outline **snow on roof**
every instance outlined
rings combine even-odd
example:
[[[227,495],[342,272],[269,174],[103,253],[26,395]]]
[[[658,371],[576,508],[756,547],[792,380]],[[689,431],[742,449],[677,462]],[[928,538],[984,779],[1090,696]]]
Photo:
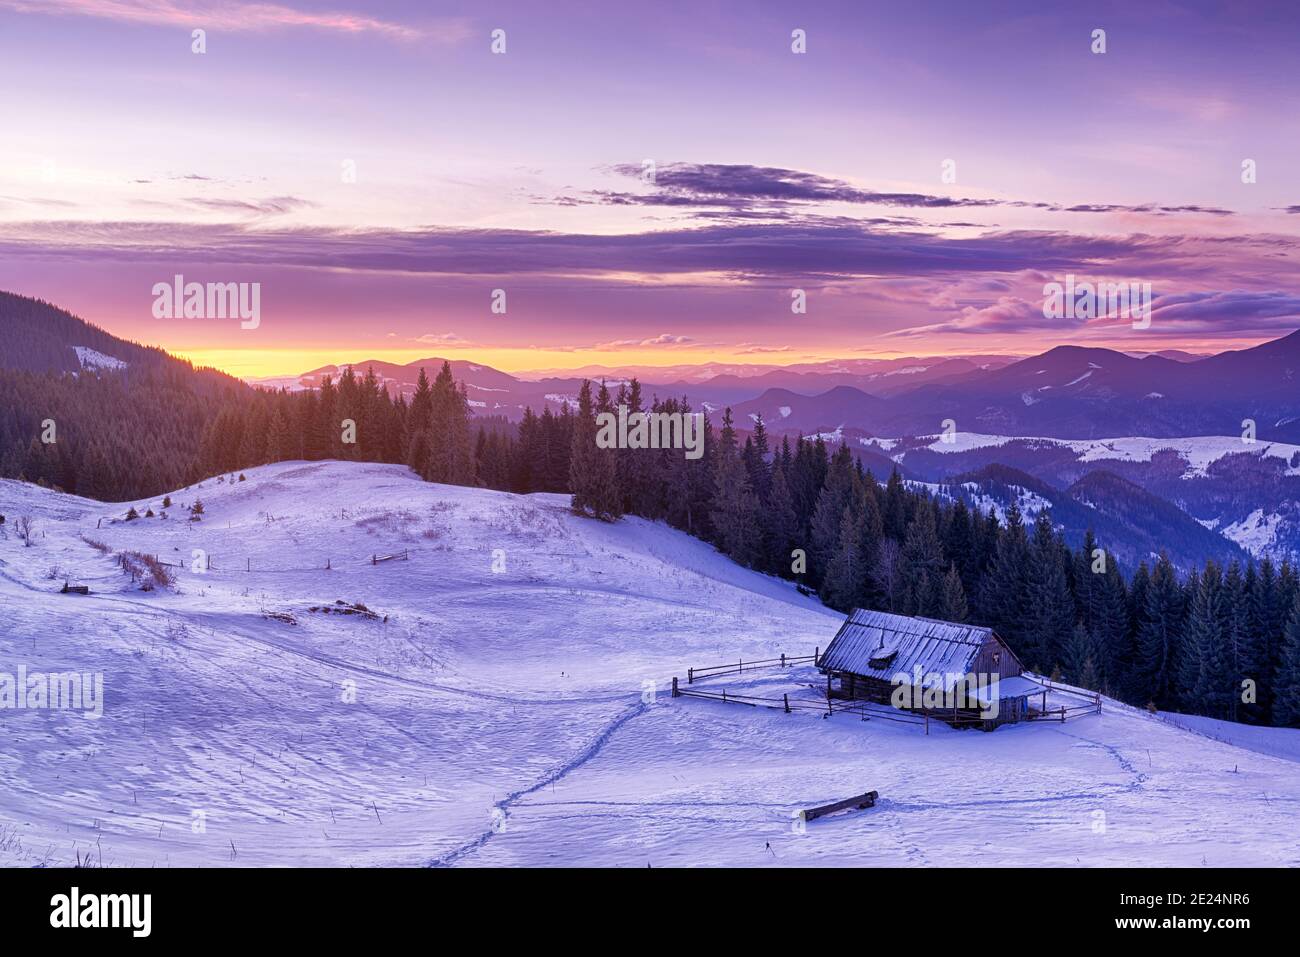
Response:
[[[891,614],[873,610],[855,609],[846,620],[822,656],[819,664],[824,670],[841,671],[888,681],[898,673],[911,673],[918,664],[923,673],[968,673],[979,650],[992,634],[990,628]]]
[[[999,700],[1022,697],[1028,695],[1041,693],[1046,690],[1044,686],[1022,675],[1000,678],[995,685],[991,684],[982,687],[972,686],[967,687],[967,694],[975,698],[982,703],[990,703],[994,692]]]

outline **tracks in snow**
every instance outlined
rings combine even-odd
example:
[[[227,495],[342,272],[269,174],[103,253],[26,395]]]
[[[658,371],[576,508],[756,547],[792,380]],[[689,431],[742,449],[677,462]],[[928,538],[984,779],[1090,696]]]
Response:
[[[558,781],[596,757],[617,730],[632,719],[645,713],[651,705],[639,700],[636,704],[628,708],[606,725],[593,741],[568,761],[554,769],[534,784],[511,793],[501,800],[494,803],[493,809],[500,811],[501,816],[476,839],[428,863],[429,867],[440,867],[451,866],[467,855],[483,847],[498,833],[504,830],[505,821],[508,820],[510,808],[524,798]]]

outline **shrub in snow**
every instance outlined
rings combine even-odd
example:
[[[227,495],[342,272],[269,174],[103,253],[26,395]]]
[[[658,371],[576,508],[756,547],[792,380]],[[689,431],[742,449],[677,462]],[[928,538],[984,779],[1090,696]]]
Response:
[[[24,546],[30,548],[35,529],[35,522],[30,516],[24,515],[18,517],[15,522],[15,528],[18,539],[23,542]]]
[[[169,587],[174,584],[174,579],[167,567],[161,564],[155,556],[133,551],[128,551],[120,553],[119,562],[124,570],[132,575],[133,581],[138,581],[141,591],[151,591],[158,587]]]

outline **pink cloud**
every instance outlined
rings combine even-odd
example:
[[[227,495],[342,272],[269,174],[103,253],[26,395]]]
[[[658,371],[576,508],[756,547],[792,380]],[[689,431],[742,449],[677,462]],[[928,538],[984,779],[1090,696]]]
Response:
[[[22,13],[86,17],[147,25],[193,27],[231,32],[303,27],[352,34],[375,34],[397,40],[433,39],[451,43],[466,39],[471,31],[468,22],[462,19],[444,19],[429,27],[417,27],[344,11],[306,11],[278,4],[215,0],[193,4],[183,4],[169,0],[0,0],[0,8]]]

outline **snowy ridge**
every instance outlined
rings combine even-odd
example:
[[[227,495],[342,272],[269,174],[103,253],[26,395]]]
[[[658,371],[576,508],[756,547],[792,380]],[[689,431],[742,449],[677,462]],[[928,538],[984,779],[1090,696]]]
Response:
[[[1246,443],[1241,436],[1200,436],[1173,438],[1128,437],[1078,440],[1023,436],[1005,436],[966,432],[947,435],[918,436],[929,442],[917,447],[939,453],[957,453],[976,449],[1002,446],[1012,442],[1068,448],[1077,453],[1083,462],[1106,460],[1149,462],[1156,453],[1165,450],[1176,451],[1188,464],[1185,479],[1205,475],[1210,465],[1229,455],[1245,454],[1282,459],[1287,465],[1285,475],[1300,475],[1300,445],[1258,440]],[[888,451],[902,440],[870,439],[863,444],[875,443]]]
[[[1062,724],[1014,725],[989,734],[837,716],[827,719],[668,697],[670,679],[688,666],[824,650],[842,619],[785,583],[740,568],[685,534],[634,518],[609,525],[572,516],[562,495],[523,496],[422,483],[400,466],[301,461],[249,470],[246,482],[213,480],[175,492],[165,520],[160,500],[107,505],[13,482],[0,482],[0,514],[34,517],[38,535],[27,549],[12,534],[0,541],[0,670],[102,672],[106,710],[98,721],[65,711],[0,710],[7,745],[0,753],[0,864],[65,864],[88,852],[107,865],[665,865],[1028,864],[1299,864],[1300,777],[1295,762],[1216,741],[1107,700],[1101,714]],[[87,540],[180,563],[175,587],[143,592]],[[792,829],[792,813],[870,787],[882,795],[872,812]],[[711,689],[796,683],[815,695],[820,676],[808,669],[711,680]],[[57,594],[64,579],[91,586],[89,596]],[[209,573],[190,570],[195,548],[213,558]],[[206,506],[202,523],[181,520],[196,497]],[[129,504],[155,517],[124,521]],[[375,617],[337,611],[363,604]]]

